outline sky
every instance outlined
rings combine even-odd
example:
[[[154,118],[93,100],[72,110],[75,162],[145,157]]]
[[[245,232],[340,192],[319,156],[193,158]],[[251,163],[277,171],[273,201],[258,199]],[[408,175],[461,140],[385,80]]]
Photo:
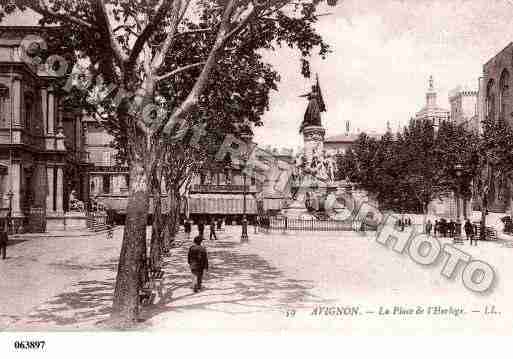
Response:
[[[317,57],[312,58],[312,73],[318,73],[328,111],[321,118],[329,136],[344,133],[346,120],[350,121],[351,131],[363,130],[368,131],[385,132],[387,120],[396,131],[399,125],[405,125],[412,116],[424,106],[429,76],[433,75],[439,106],[449,109],[448,92],[459,85],[477,89],[479,79],[484,64],[513,40],[513,0],[342,0],[336,7],[323,9],[319,12],[331,11],[332,15],[321,17],[317,29],[334,50],[325,61]],[[270,110],[264,117],[264,127],[255,129],[255,141],[264,146],[297,148],[303,141],[298,131],[307,103],[300,95],[307,92],[313,81],[302,77],[299,70],[299,61],[295,53],[288,49],[281,49],[274,53],[267,53],[265,58],[274,65],[281,75],[279,91],[272,94]]]
[[[314,56],[311,60],[312,73],[318,73],[327,109],[322,120],[328,136],[344,133],[346,121],[350,121],[351,132],[368,131],[384,132],[388,120],[393,130],[407,123],[412,116],[424,106],[429,76],[433,75],[438,95],[438,104],[448,109],[448,92],[459,85],[477,89],[477,83],[484,64],[513,40],[513,0],[340,0],[337,6],[320,9],[321,14],[328,12],[332,15],[319,17],[318,30],[334,51],[324,60]],[[263,146],[296,148],[304,143],[298,131],[307,103],[300,95],[307,93],[314,80],[301,77],[298,57],[294,51],[287,48],[265,54],[265,59],[274,65],[282,77],[278,92],[273,92],[269,112],[263,116],[264,127],[255,128],[255,141]],[[19,19],[12,24],[4,22],[2,26],[20,24]]]

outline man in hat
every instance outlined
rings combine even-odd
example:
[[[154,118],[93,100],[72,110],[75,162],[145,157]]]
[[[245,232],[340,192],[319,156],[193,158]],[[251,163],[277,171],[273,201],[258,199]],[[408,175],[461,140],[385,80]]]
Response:
[[[201,245],[203,238],[197,235],[194,239],[194,244],[190,248],[188,254],[188,263],[190,267],[191,271],[193,275],[193,289],[195,293],[202,289],[202,281],[204,269],[208,271],[208,257],[206,249]]]

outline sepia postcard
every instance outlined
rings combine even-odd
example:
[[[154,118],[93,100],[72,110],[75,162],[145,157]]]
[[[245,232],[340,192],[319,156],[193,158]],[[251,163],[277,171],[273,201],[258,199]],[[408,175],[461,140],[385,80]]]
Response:
[[[157,337],[192,333],[249,335],[253,333],[388,336],[512,335],[513,331],[513,279],[508,279],[513,266],[513,88],[513,0],[0,0],[0,329],[8,354],[49,352],[55,333],[82,341],[81,333],[103,336],[144,334]]]

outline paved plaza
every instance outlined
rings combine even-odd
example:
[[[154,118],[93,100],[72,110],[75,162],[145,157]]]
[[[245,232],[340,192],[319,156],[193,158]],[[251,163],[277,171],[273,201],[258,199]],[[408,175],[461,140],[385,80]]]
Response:
[[[352,232],[322,233],[254,234],[250,227],[250,243],[239,244],[240,227],[228,227],[217,242],[205,241],[209,254],[211,269],[206,276],[205,289],[195,295],[190,288],[191,277],[186,262],[186,254],[190,243],[180,234],[178,240],[181,244],[172,250],[170,256],[165,258],[162,295],[154,305],[145,307],[139,329],[188,331],[201,329],[232,330],[298,330],[335,329],[350,333],[365,333],[384,334],[388,332],[459,333],[468,333],[476,331],[494,333],[513,319],[513,313],[506,299],[513,295],[513,280],[509,274],[513,269],[513,250],[500,243],[479,243],[479,247],[471,247],[466,243],[458,248],[477,258],[490,263],[497,272],[497,284],[488,295],[476,295],[463,286],[459,269],[455,279],[449,280],[440,275],[441,263],[426,267],[414,263],[407,254],[398,254],[376,242],[372,232],[366,236]],[[109,314],[123,228],[117,228],[114,240],[107,240],[105,235],[71,238],[37,238],[13,243],[8,249],[8,259],[0,263],[0,330],[92,330],[105,329],[101,323]],[[411,316],[398,314],[383,317],[379,312],[396,307],[415,308],[420,305],[464,310],[455,318],[453,313]],[[493,306],[497,314],[484,314]]]

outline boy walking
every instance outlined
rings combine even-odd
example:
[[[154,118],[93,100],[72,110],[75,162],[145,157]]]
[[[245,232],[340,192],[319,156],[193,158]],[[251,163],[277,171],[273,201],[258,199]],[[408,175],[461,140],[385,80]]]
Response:
[[[203,239],[204,237],[204,231],[205,225],[202,218],[201,218],[199,219],[198,220],[197,226],[198,228],[198,233],[199,237]]]
[[[191,228],[191,223],[189,219],[187,218],[184,223],[184,231],[186,235],[187,240],[188,239],[190,238]]]
[[[209,238],[211,241],[213,236],[214,240],[217,240],[216,231],[216,224],[214,219],[212,218],[210,222],[210,233]]]
[[[188,263],[190,267],[193,278],[193,289],[195,293],[202,289],[202,281],[204,270],[208,270],[208,257],[206,249],[201,245],[203,238],[198,236],[194,238],[194,244],[190,248],[188,254]]]
[[[430,220],[428,218],[428,220],[425,226],[426,233],[428,237],[431,236],[431,233],[433,226]]]
[[[465,221],[464,230],[466,235],[466,239],[471,241],[470,244],[472,244],[472,238],[474,234],[473,231],[473,225],[471,224],[469,219],[466,219]]]

